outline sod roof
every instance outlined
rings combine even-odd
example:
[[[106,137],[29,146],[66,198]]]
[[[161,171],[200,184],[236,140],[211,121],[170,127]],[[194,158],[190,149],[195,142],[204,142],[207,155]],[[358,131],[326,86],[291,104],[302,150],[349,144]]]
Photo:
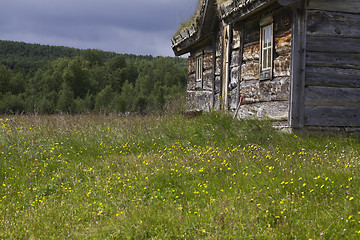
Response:
[[[204,33],[204,29],[209,29],[205,24],[210,25],[211,18],[216,18],[224,20],[231,19],[235,16],[244,15],[250,12],[254,9],[265,4],[275,0],[198,0],[198,6],[192,18],[182,24],[177,31],[172,39],[172,47],[176,55],[180,55],[184,53],[184,46],[191,44],[199,40]],[[209,16],[205,16],[208,14]]]

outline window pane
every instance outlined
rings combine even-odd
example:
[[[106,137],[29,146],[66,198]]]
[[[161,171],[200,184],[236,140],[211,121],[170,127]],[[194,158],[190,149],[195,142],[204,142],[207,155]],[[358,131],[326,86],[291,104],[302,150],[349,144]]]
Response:
[[[268,41],[268,33],[267,28],[264,28],[264,41],[267,45]]]
[[[263,56],[263,61],[262,66],[263,64],[263,69],[267,68],[267,62],[268,56],[267,55],[267,51],[265,48],[263,52],[264,53]]]
[[[202,59],[201,57],[197,57],[196,60],[196,70],[195,74],[196,76],[196,80],[201,80],[202,78]]]
[[[269,42],[269,46],[271,46],[271,41],[272,43],[271,37],[272,33],[271,32],[272,30],[270,26],[268,29],[269,34],[268,32],[269,41],[267,42]]]
[[[196,73],[195,71],[196,77],[196,81],[198,78],[198,59],[196,59],[196,67],[195,65],[196,69]]]
[[[264,32],[264,42],[266,46],[265,47],[269,46],[268,45],[268,37],[267,30],[265,27]]]
[[[262,51],[261,49],[262,55],[262,59],[261,63],[262,67],[261,68],[262,70],[271,69],[272,61],[272,44],[273,46],[272,39],[272,25],[268,25],[262,29]]]
[[[262,38],[263,46],[266,47],[266,34],[265,27],[262,32]]]

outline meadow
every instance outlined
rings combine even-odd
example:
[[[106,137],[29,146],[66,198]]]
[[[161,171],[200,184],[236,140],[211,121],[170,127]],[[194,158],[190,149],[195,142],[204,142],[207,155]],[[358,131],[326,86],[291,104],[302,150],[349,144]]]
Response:
[[[359,176],[360,156],[359,137],[337,133],[327,134],[302,134],[281,132],[271,127],[271,123],[264,121],[235,121],[229,115],[215,112],[196,117],[173,114],[159,116],[63,115],[34,115],[2,116],[0,120],[0,239],[356,239],[360,238],[360,185]]]

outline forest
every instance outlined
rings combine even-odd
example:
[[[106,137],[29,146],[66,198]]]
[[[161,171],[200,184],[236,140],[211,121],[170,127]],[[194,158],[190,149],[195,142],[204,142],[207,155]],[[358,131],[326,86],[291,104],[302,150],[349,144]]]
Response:
[[[0,41],[0,114],[25,113],[51,114],[64,113],[79,114],[89,112],[114,113],[121,114],[143,114],[155,111],[162,111],[166,105],[170,105],[175,102],[181,102],[185,96],[187,73],[186,59],[181,58],[165,57],[141,56],[129,54],[120,54],[93,49],[82,50],[73,48],[7,41]]]

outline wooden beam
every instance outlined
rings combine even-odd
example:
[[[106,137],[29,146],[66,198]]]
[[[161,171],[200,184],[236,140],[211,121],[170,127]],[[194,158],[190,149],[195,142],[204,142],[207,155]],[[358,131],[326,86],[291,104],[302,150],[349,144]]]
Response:
[[[216,47],[217,41],[217,36],[215,33],[213,37],[212,48],[213,52],[212,57],[213,57],[212,76],[212,94],[213,92],[212,101],[212,106],[213,108],[212,111],[215,107],[215,83],[216,73],[215,75],[216,69],[216,51],[217,45]]]
[[[305,90],[305,105],[310,106],[358,106],[360,109],[360,88],[346,88],[330,87],[308,86]]]
[[[356,13],[360,13],[360,1],[358,0],[311,0],[309,3],[308,9],[319,9],[331,11],[341,12]]]
[[[360,127],[360,106],[305,106],[305,124],[308,126],[317,126],[346,127]]]
[[[290,109],[289,113],[290,125],[293,128],[300,128],[304,126],[304,99],[305,77],[305,62],[306,58],[305,56],[306,48],[305,50],[306,39],[306,4],[305,0],[302,0],[301,2],[293,6],[292,11],[293,11],[292,28],[292,39],[291,62],[290,91]]]
[[[360,53],[347,53],[325,52],[307,52],[306,57],[306,61],[307,65],[316,66],[331,66],[335,67],[352,68],[360,69]]]
[[[306,86],[320,86],[337,87],[360,88],[360,69],[344,68],[325,67],[311,66],[307,66],[306,71]]]
[[[239,67],[239,71],[237,87],[237,98],[236,100],[238,105],[241,99],[241,93],[240,84],[242,80],[241,78],[242,74],[242,67],[241,67],[243,62],[244,44],[245,29],[243,24],[241,27],[240,34],[240,43],[239,58],[238,63]]]
[[[278,3],[282,6],[288,6],[292,4],[296,4],[300,2],[302,0],[277,0]]]
[[[320,52],[332,52],[353,53],[360,53],[360,39],[358,38],[346,38],[327,36],[313,36],[309,35],[311,36],[307,36],[307,40],[306,47],[307,51]]]
[[[319,10],[308,10],[307,13],[308,17],[307,28],[307,35],[320,36],[326,36],[347,37],[360,38],[360,15],[356,14],[352,14],[335,12],[330,12]]]

